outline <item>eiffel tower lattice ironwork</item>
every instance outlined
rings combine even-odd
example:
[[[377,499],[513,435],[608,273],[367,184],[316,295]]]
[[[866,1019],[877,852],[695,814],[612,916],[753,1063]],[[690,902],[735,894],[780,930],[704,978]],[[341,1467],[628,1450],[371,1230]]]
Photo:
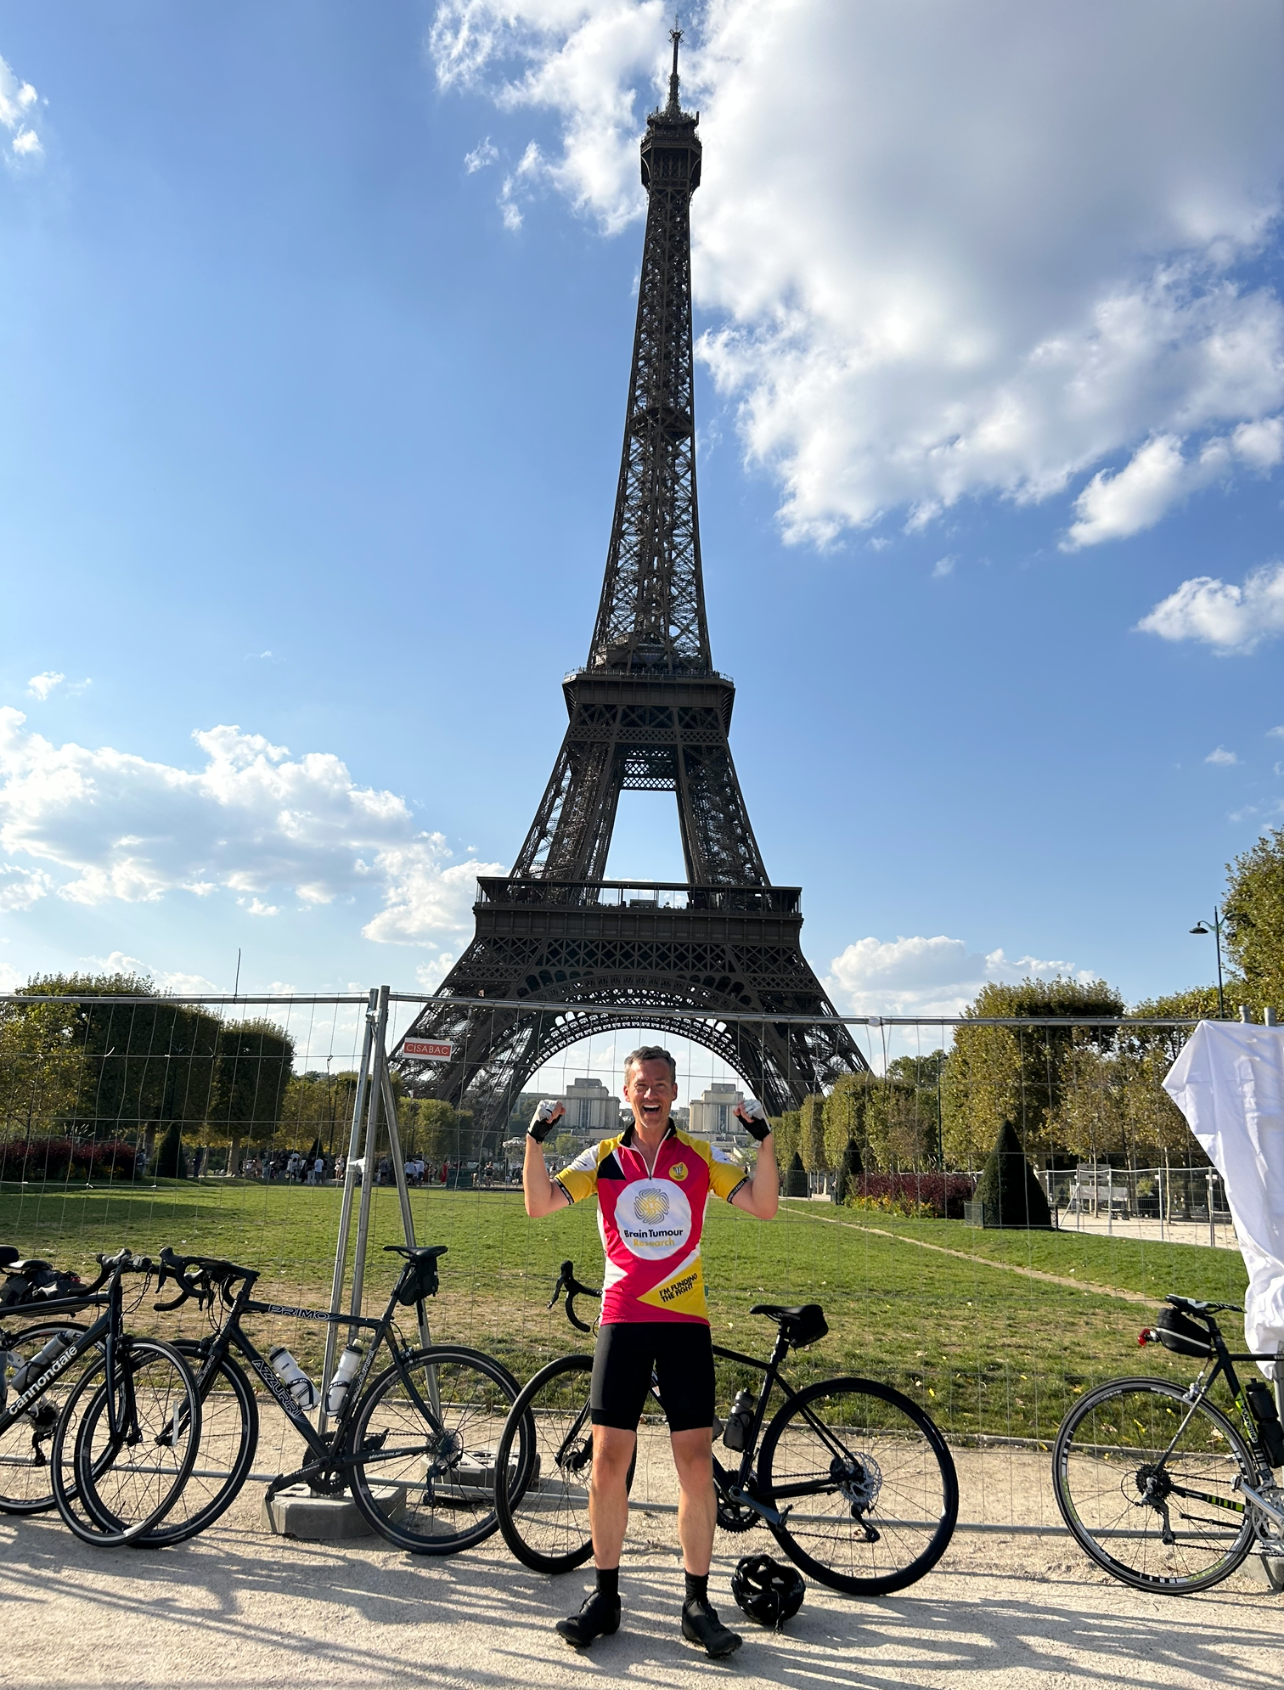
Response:
[[[420,1013],[394,1057],[415,1091],[470,1103],[491,1135],[504,1128],[510,1105],[528,1078],[558,1050],[621,1023],[681,1033],[717,1052],[776,1114],[866,1063],[800,950],[800,889],[771,885],[745,808],[728,741],[735,685],[713,668],[703,593],[696,488],[689,214],[702,169],[697,115],[680,109],[676,29],[668,104],[648,117],[640,160],[648,207],[622,461],[602,594],[587,664],[563,680],[569,723],[557,763],[510,876],[479,879],[475,936],[440,988],[442,998]],[[675,792],[687,878],[683,883],[625,883],[603,879],[621,790]],[[450,1060],[429,1066],[411,1057],[405,1040],[450,1044]],[[676,1025],[663,1009],[703,1012]]]

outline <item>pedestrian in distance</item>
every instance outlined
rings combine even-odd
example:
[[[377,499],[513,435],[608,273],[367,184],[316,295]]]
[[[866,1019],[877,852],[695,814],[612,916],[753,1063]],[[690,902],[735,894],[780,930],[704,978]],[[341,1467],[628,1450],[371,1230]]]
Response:
[[[712,1455],[715,1385],[712,1343],[699,1256],[706,1200],[716,1196],[757,1219],[772,1219],[778,1210],[779,1180],[770,1125],[761,1104],[751,1099],[735,1112],[759,1146],[753,1174],[704,1139],[678,1132],[670,1118],[678,1093],[674,1058],[659,1046],[642,1046],[626,1058],[623,1093],[633,1118],[623,1132],[589,1147],[552,1178],[547,1170],[542,1143],[566,1111],[560,1099],[540,1103],[527,1132],[523,1177],[526,1212],[535,1219],[596,1194],[606,1257],[602,1310],[591,1381],[592,1459],[588,1507],[597,1585],[576,1614],[557,1623],[556,1630],[570,1646],[581,1649],[620,1628],[618,1573],[628,1517],[628,1476],[643,1408],[654,1373],[668,1426],[679,1487],[678,1529],[685,1575],[681,1635],[719,1659],[740,1648],[742,1637],[722,1625],[707,1596],[716,1516]]]

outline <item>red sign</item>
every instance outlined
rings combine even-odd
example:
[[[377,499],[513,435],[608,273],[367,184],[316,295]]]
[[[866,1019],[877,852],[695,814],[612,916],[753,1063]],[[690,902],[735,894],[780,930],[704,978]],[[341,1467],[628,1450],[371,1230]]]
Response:
[[[408,1038],[403,1041],[401,1052],[404,1057],[438,1061],[450,1061],[454,1047],[448,1042],[433,1042]]]

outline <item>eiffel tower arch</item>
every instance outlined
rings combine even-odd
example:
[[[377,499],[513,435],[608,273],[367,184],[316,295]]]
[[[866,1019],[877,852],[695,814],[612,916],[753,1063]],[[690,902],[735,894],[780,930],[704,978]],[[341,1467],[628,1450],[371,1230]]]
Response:
[[[713,667],[703,592],[696,482],[689,217],[702,166],[697,115],[680,109],[676,29],[668,104],[649,115],[640,155],[648,206],[622,458],[602,592],[587,662],[562,682],[569,724],[550,779],[510,876],[479,880],[473,939],[393,1055],[415,1092],[468,1103],[490,1135],[502,1134],[512,1100],[544,1061],[588,1035],[624,1025],[679,1033],[717,1053],[776,1114],[867,1064],[801,952],[800,888],[771,885],[751,825],[729,745],[735,684]],[[686,878],[681,884],[603,879],[621,791],[670,791],[676,795]],[[449,1061],[427,1065],[408,1054],[405,1040],[449,1043]]]

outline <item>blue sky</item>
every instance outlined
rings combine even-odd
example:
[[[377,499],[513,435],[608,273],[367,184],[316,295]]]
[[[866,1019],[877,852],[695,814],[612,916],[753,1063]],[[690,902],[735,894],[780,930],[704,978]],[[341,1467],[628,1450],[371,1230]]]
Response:
[[[655,0],[175,6],[0,3],[0,327],[4,616],[0,703],[0,981],[129,957],[172,986],[230,988],[240,946],[243,989],[434,985],[467,938],[475,868],[511,864],[551,768],[566,718],[558,680],[588,649],[615,489],[641,233],[635,141],[663,64],[665,17]],[[1279,231],[1278,7],[1150,0],[1059,9],[924,3],[712,0],[692,17],[687,101],[701,108],[706,177],[694,203],[702,527],[714,660],[739,683],[732,747],[772,879],[803,885],[807,953],[843,1008],[897,1014],[957,1007],[986,980],[1061,969],[1103,974],[1131,999],[1211,978],[1212,952],[1186,931],[1219,897],[1225,861],[1280,819],[1284,340]],[[677,879],[680,861],[671,799],[639,795],[623,811],[611,872]]]

